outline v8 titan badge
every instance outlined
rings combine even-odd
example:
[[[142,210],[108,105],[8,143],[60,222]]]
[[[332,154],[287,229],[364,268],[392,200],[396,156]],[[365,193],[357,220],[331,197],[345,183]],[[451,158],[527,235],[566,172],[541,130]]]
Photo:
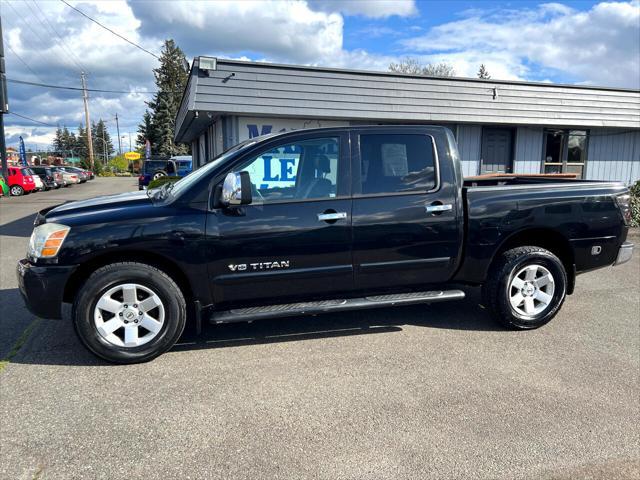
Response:
[[[290,267],[290,260],[279,260],[281,261],[265,262],[261,262],[245,264],[229,264],[228,267],[232,272],[249,271],[253,271],[268,270],[288,268]]]

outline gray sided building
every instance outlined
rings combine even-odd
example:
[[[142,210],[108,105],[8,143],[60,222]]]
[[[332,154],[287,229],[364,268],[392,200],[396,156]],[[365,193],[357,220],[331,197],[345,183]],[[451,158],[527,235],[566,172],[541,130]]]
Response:
[[[585,179],[622,181],[630,184],[640,179],[640,90],[459,78],[422,77],[400,74],[224,60],[199,56],[193,62],[188,82],[176,120],[176,141],[191,143],[195,166],[201,166],[234,144],[261,134],[304,128],[375,124],[427,124],[448,126],[458,140],[464,174],[468,176],[496,172],[532,174],[545,173],[574,173]]]

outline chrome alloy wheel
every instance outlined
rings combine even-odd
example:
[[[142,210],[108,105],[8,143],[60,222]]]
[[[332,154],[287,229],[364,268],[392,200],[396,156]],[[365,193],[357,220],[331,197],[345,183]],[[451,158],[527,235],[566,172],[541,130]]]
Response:
[[[137,347],[143,345],[156,337],[162,328],[165,318],[165,308],[159,296],[150,289],[139,284],[128,283],[116,286],[105,292],[98,301],[94,309],[94,322],[100,336],[110,344],[121,347]]]
[[[508,289],[508,294],[511,307],[517,314],[528,316],[535,316],[545,311],[551,305],[555,289],[555,285],[553,277],[549,270],[540,265],[535,264],[524,267],[511,277]]]

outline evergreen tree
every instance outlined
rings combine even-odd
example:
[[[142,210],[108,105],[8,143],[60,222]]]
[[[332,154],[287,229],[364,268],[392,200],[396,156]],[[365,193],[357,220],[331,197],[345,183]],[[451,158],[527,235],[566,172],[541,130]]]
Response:
[[[72,132],[65,126],[62,130],[61,135],[61,139],[60,152],[63,157],[67,157],[74,156],[75,152],[76,141],[75,134]]]
[[[87,160],[89,158],[88,145],[87,133],[85,129],[81,123],[78,127],[78,132],[74,149],[74,151],[78,157],[79,157],[83,160]]]
[[[477,77],[481,79],[490,79],[491,77],[484,64],[481,64],[479,68],[479,70],[477,74]]]
[[[111,155],[114,151],[114,148],[108,131],[104,121],[100,118],[97,123],[92,123],[92,135],[94,155],[94,159],[98,159],[106,163]]]
[[[144,118],[139,130],[143,129],[149,135],[145,138],[150,140],[152,153],[156,154],[171,155],[185,154],[189,150],[187,145],[175,144],[173,140],[175,129],[175,119],[188,78],[188,71],[185,67],[186,61],[185,55],[172,39],[167,39],[164,44],[161,54],[159,67],[153,70],[158,91],[148,105],[151,111],[150,130],[146,130],[147,124]]]
[[[152,146],[158,144],[153,127],[152,116],[149,110],[145,110],[142,121],[138,127],[138,134],[136,140],[136,145],[140,148],[144,148],[146,140],[148,139]]]
[[[63,130],[58,126],[56,130],[54,138],[52,142],[52,147],[53,151],[57,153],[61,153],[64,149],[64,147]]]

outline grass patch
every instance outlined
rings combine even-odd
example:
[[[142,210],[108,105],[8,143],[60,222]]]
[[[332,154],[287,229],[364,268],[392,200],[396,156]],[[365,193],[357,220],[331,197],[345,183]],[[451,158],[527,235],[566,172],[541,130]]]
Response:
[[[14,344],[11,349],[5,357],[0,362],[0,373],[2,373],[4,369],[11,361],[19,351],[24,344],[28,339],[33,331],[40,323],[40,319],[36,318],[28,325]]]

